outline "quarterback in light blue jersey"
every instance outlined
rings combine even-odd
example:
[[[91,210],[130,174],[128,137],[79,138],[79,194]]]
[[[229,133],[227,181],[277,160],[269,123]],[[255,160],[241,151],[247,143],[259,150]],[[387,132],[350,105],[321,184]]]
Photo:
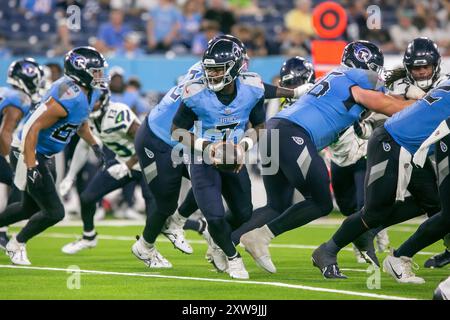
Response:
[[[97,156],[103,160],[103,154],[92,134],[87,123],[88,117],[94,105],[101,95],[100,89],[107,85],[107,79],[105,75],[106,61],[101,54],[91,47],[80,47],[72,50],[66,54],[64,64],[64,76],[53,84],[38,106],[29,113],[18,136],[20,141],[20,154],[17,164],[14,183],[19,189],[25,191],[19,205],[10,205],[0,215],[0,228],[25,219],[30,219],[23,229],[7,243],[6,248],[7,253],[14,264],[25,265],[31,264],[27,257],[26,248],[26,242],[49,227],[63,219],[65,214],[64,208],[55,188],[54,155],[64,149],[76,132],[91,145]]]
[[[383,55],[378,47],[368,41],[355,41],[345,47],[341,61],[341,66],[332,70],[290,107],[278,113],[267,122],[267,143],[268,153],[272,155],[272,145],[279,145],[279,161],[274,164],[278,169],[275,173],[267,174],[264,178],[267,184],[272,186],[270,203],[273,210],[280,213],[276,218],[261,227],[242,235],[241,242],[259,265],[269,272],[276,272],[276,268],[271,260],[268,248],[270,241],[275,237],[285,232],[304,225],[318,218],[329,214],[333,207],[328,170],[318,151],[337,141],[339,134],[360,120],[360,116],[366,108],[376,112],[391,115],[411,103],[385,94],[383,84],[380,79],[384,61]],[[306,199],[291,206],[287,203],[288,199],[284,196],[293,185]],[[272,141],[273,132],[279,132],[279,141]]]

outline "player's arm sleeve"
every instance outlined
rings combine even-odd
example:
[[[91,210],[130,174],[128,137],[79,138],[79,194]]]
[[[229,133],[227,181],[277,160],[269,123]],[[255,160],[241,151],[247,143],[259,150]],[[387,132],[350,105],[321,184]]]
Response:
[[[179,107],[175,116],[173,120],[173,125],[177,127],[178,128],[189,130],[193,127],[194,123],[198,118],[197,116],[192,109],[187,106],[184,102],[182,102]]]
[[[255,127],[265,122],[265,116],[264,101],[264,97],[262,97],[256,104],[252,110],[249,116],[249,120],[253,127]]]
[[[88,158],[88,154],[90,150],[88,143],[82,139],[80,139],[76,146],[71,162],[68,172],[65,177],[70,177],[73,181],[82,168],[83,168],[86,163]]]

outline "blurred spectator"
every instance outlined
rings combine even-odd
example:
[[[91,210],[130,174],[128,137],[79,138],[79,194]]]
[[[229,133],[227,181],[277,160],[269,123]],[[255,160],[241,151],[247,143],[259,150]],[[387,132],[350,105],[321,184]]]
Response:
[[[7,47],[6,42],[6,38],[4,35],[0,34],[0,59],[8,59],[12,56],[11,51]]]
[[[450,15],[450,0],[445,0],[443,1],[442,2],[442,7],[437,13],[437,17],[441,23],[439,24],[445,28],[449,25]]]
[[[109,75],[111,79],[110,81],[111,101],[115,102],[119,102],[123,103],[127,105],[137,114],[148,111],[149,107],[147,103],[141,97],[139,92],[140,86],[139,80],[136,85],[136,80],[132,81],[131,85],[127,85],[125,81],[125,72],[121,67],[115,66],[110,69]]]
[[[258,5],[258,1],[256,0],[229,0],[228,3],[235,16],[262,16],[263,14],[261,9]]]
[[[295,32],[291,31],[281,45],[281,54],[289,56],[306,56],[310,55],[310,48],[309,39],[304,32]]]
[[[34,14],[50,14],[53,8],[53,0],[21,0],[20,5],[21,10],[26,12],[30,12]]]
[[[256,27],[256,28],[246,24],[236,24],[232,29],[232,34],[239,38],[245,45],[247,50],[250,57],[257,56],[263,56],[267,55],[267,48],[264,29]]]
[[[416,38],[420,36],[418,29],[412,25],[412,11],[400,11],[398,14],[398,24],[393,25],[390,29],[390,36],[395,46],[395,49],[399,52],[403,52],[407,46],[409,42]]]
[[[353,41],[361,39],[366,39],[369,31],[367,27],[366,19],[367,19],[366,7],[364,2],[360,1],[355,2],[351,3],[347,11],[348,15],[348,24],[346,30],[348,40]]]
[[[173,0],[160,0],[159,5],[150,11],[150,18],[147,24],[147,40],[149,49],[153,51],[164,51],[170,49],[174,41],[179,35],[181,17],[181,13],[175,5]]]
[[[203,55],[204,51],[207,49],[208,41],[212,39],[216,36],[220,34],[220,29],[219,24],[215,21],[204,20],[202,23],[201,32],[196,35],[195,36],[192,42],[192,46],[191,53],[197,55]]]
[[[138,15],[151,10],[155,8],[158,4],[158,0],[110,0],[109,4],[111,9],[116,9],[131,15]]]
[[[268,54],[268,50],[266,40],[264,28],[258,27],[254,29],[253,36],[253,44],[251,48],[250,49],[250,56],[265,56]]]
[[[141,57],[145,55],[145,51],[141,48],[140,47],[140,39],[141,39],[140,35],[136,32],[130,32],[125,36],[125,40],[123,46],[123,47],[117,49],[116,54],[116,56],[119,56],[124,57],[129,59]]]
[[[369,31],[366,37],[367,38],[362,38],[364,39],[372,42],[379,46],[380,49],[385,53],[398,53],[398,51],[395,46],[390,37],[389,32],[388,32],[384,29],[373,29]]]
[[[301,32],[308,36],[312,36],[316,33],[313,28],[311,10],[311,0],[295,0],[296,7],[288,12],[285,17],[285,25],[288,30],[296,32]]]
[[[130,77],[130,78],[127,83],[125,91],[125,94],[135,99],[134,108],[135,113],[139,116],[145,115],[150,110],[150,106],[148,102],[144,99],[141,93],[141,84],[138,78],[134,77]]]
[[[123,47],[124,43],[125,37],[131,30],[129,26],[123,22],[124,18],[123,12],[119,10],[111,10],[109,18],[109,22],[101,24],[98,33],[96,44],[97,49],[103,53],[113,52],[122,47]]]
[[[220,27],[220,30],[222,33],[229,34],[232,27],[236,22],[236,20],[232,12],[227,9],[223,0],[209,0],[208,2],[207,9],[203,17],[204,19],[209,20],[216,21]]]
[[[50,69],[50,79],[52,83],[59,79],[63,74],[63,70],[60,64],[56,63],[46,63],[48,64],[44,65]]]
[[[420,30],[424,29],[427,23],[428,17],[430,13],[427,6],[425,2],[417,2],[415,5],[415,15],[412,20],[412,24],[417,28]]]
[[[439,28],[438,23],[438,21],[436,17],[430,16],[427,21],[426,26],[427,27],[422,30],[421,35],[422,36],[426,37],[432,40],[440,47],[445,48],[448,46],[449,42],[449,36],[446,30]]]
[[[199,12],[198,8],[198,4],[196,0],[187,0],[184,5],[181,19],[180,34],[180,41],[182,45],[184,45],[187,49],[191,49],[192,40],[199,31],[201,26],[202,18],[201,14]]]

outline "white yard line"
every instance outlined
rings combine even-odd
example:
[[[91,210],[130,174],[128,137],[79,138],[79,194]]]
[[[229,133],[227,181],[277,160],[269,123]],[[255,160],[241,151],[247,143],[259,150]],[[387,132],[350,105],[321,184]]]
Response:
[[[310,245],[290,244],[270,244],[269,246],[272,248],[295,249],[303,249],[314,250],[319,246]],[[102,235],[98,235],[97,238],[104,240],[129,241],[135,241],[137,238],[130,236],[122,236]],[[45,233],[37,237],[50,238],[74,239],[78,236],[64,233]],[[190,243],[195,244],[206,244],[206,240],[189,240]],[[433,255],[437,253],[433,252],[420,252],[416,254],[423,255]],[[160,237],[157,241],[166,243],[170,242],[168,239]],[[345,248],[342,250],[349,251],[353,251],[353,248]]]
[[[393,300],[416,300],[416,299],[404,297],[352,291],[333,289],[300,285],[289,284],[285,283],[277,282],[250,281],[206,278],[194,277],[174,276],[170,276],[154,274],[130,273],[90,270],[68,269],[63,268],[41,267],[20,266],[6,265],[0,265],[0,268],[5,268],[29,270],[56,271],[68,273],[73,272],[77,272],[90,274],[136,277],[153,278],[170,279],[196,281],[226,283],[232,283],[246,285],[257,285],[287,288],[310,291],[333,293],[338,294],[371,298]]]

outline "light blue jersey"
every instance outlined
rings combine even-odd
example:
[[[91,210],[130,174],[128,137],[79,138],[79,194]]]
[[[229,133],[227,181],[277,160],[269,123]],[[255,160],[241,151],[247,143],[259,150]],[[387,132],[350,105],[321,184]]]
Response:
[[[172,147],[178,144],[180,142],[172,140],[171,135],[171,128],[173,119],[181,103],[181,94],[182,94],[184,85],[189,81],[203,77],[203,69],[200,61],[190,68],[188,72],[184,77],[180,84],[171,88],[159,103],[159,104],[152,109],[148,117],[148,124],[153,133],[166,143]]]
[[[27,114],[31,107],[31,101],[30,97],[23,92],[12,88],[6,87],[0,87],[0,118],[3,113],[3,109],[9,106],[14,107],[22,111],[24,117]]]
[[[351,87],[358,86],[364,89],[368,89],[380,91],[385,91],[382,80],[380,81],[377,73],[373,71],[346,67],[342,66],[334,69],[325,76],[309,91],[298,100],[290,107],[281,111],[274,116],[276,118],[283,118],[297,124],[306,130],[309,134],[315,145],[317,150],[321,150],[334,142],[338,139],[340,133],[344,131],[360,118],[361,113],[365,110],[363,106],[355,102],[351,93]]]
[[[450,80],[446,80],[435,88],[428,92],[424,98],[419,100],[412,105],[395,114],[384,123],[385,128],[397,143],[413,154],[417,151],[422,143],[430,136],[440,123],[450,117]]]
[[[184,88],[182,99],[183,104],[193,112],[197,116],[197,120],[195,124],[195,133],[196,135],[212,142],[224,140],[230,141],[236,143],[241,139],[247,127],[249,120],[250,114],[259,101],[264,98],[264,85],[259,75],[252,73],[241,74],[235,81],[237,93],[235,98],[227,105],[223,104],[218,98],[215,92],[207,88],[206,82],[202,79],[187,84]]]
[[[66,145],[70,142],[71,138],[77,131],[83,122],[87,120],[89,115],[92,110],[94,105],[98,100],[101,94],[101,90],[93,90],[90,99],[74,81],[67,77],[62,77],[53,83],[51,87],[42,100],[43,104],[51,97],[59,103],[67,111],[67,116],[59,120],[49,128],[40,131],[36,148],[36,151],[47,156],[51,156],[63,150]],[[25,120],[25,124],[29,120],[34,121],[33,115],[41,107],[38,107],[28,114]],[[19,139],[21,139],[22,131],[19,131]]]

